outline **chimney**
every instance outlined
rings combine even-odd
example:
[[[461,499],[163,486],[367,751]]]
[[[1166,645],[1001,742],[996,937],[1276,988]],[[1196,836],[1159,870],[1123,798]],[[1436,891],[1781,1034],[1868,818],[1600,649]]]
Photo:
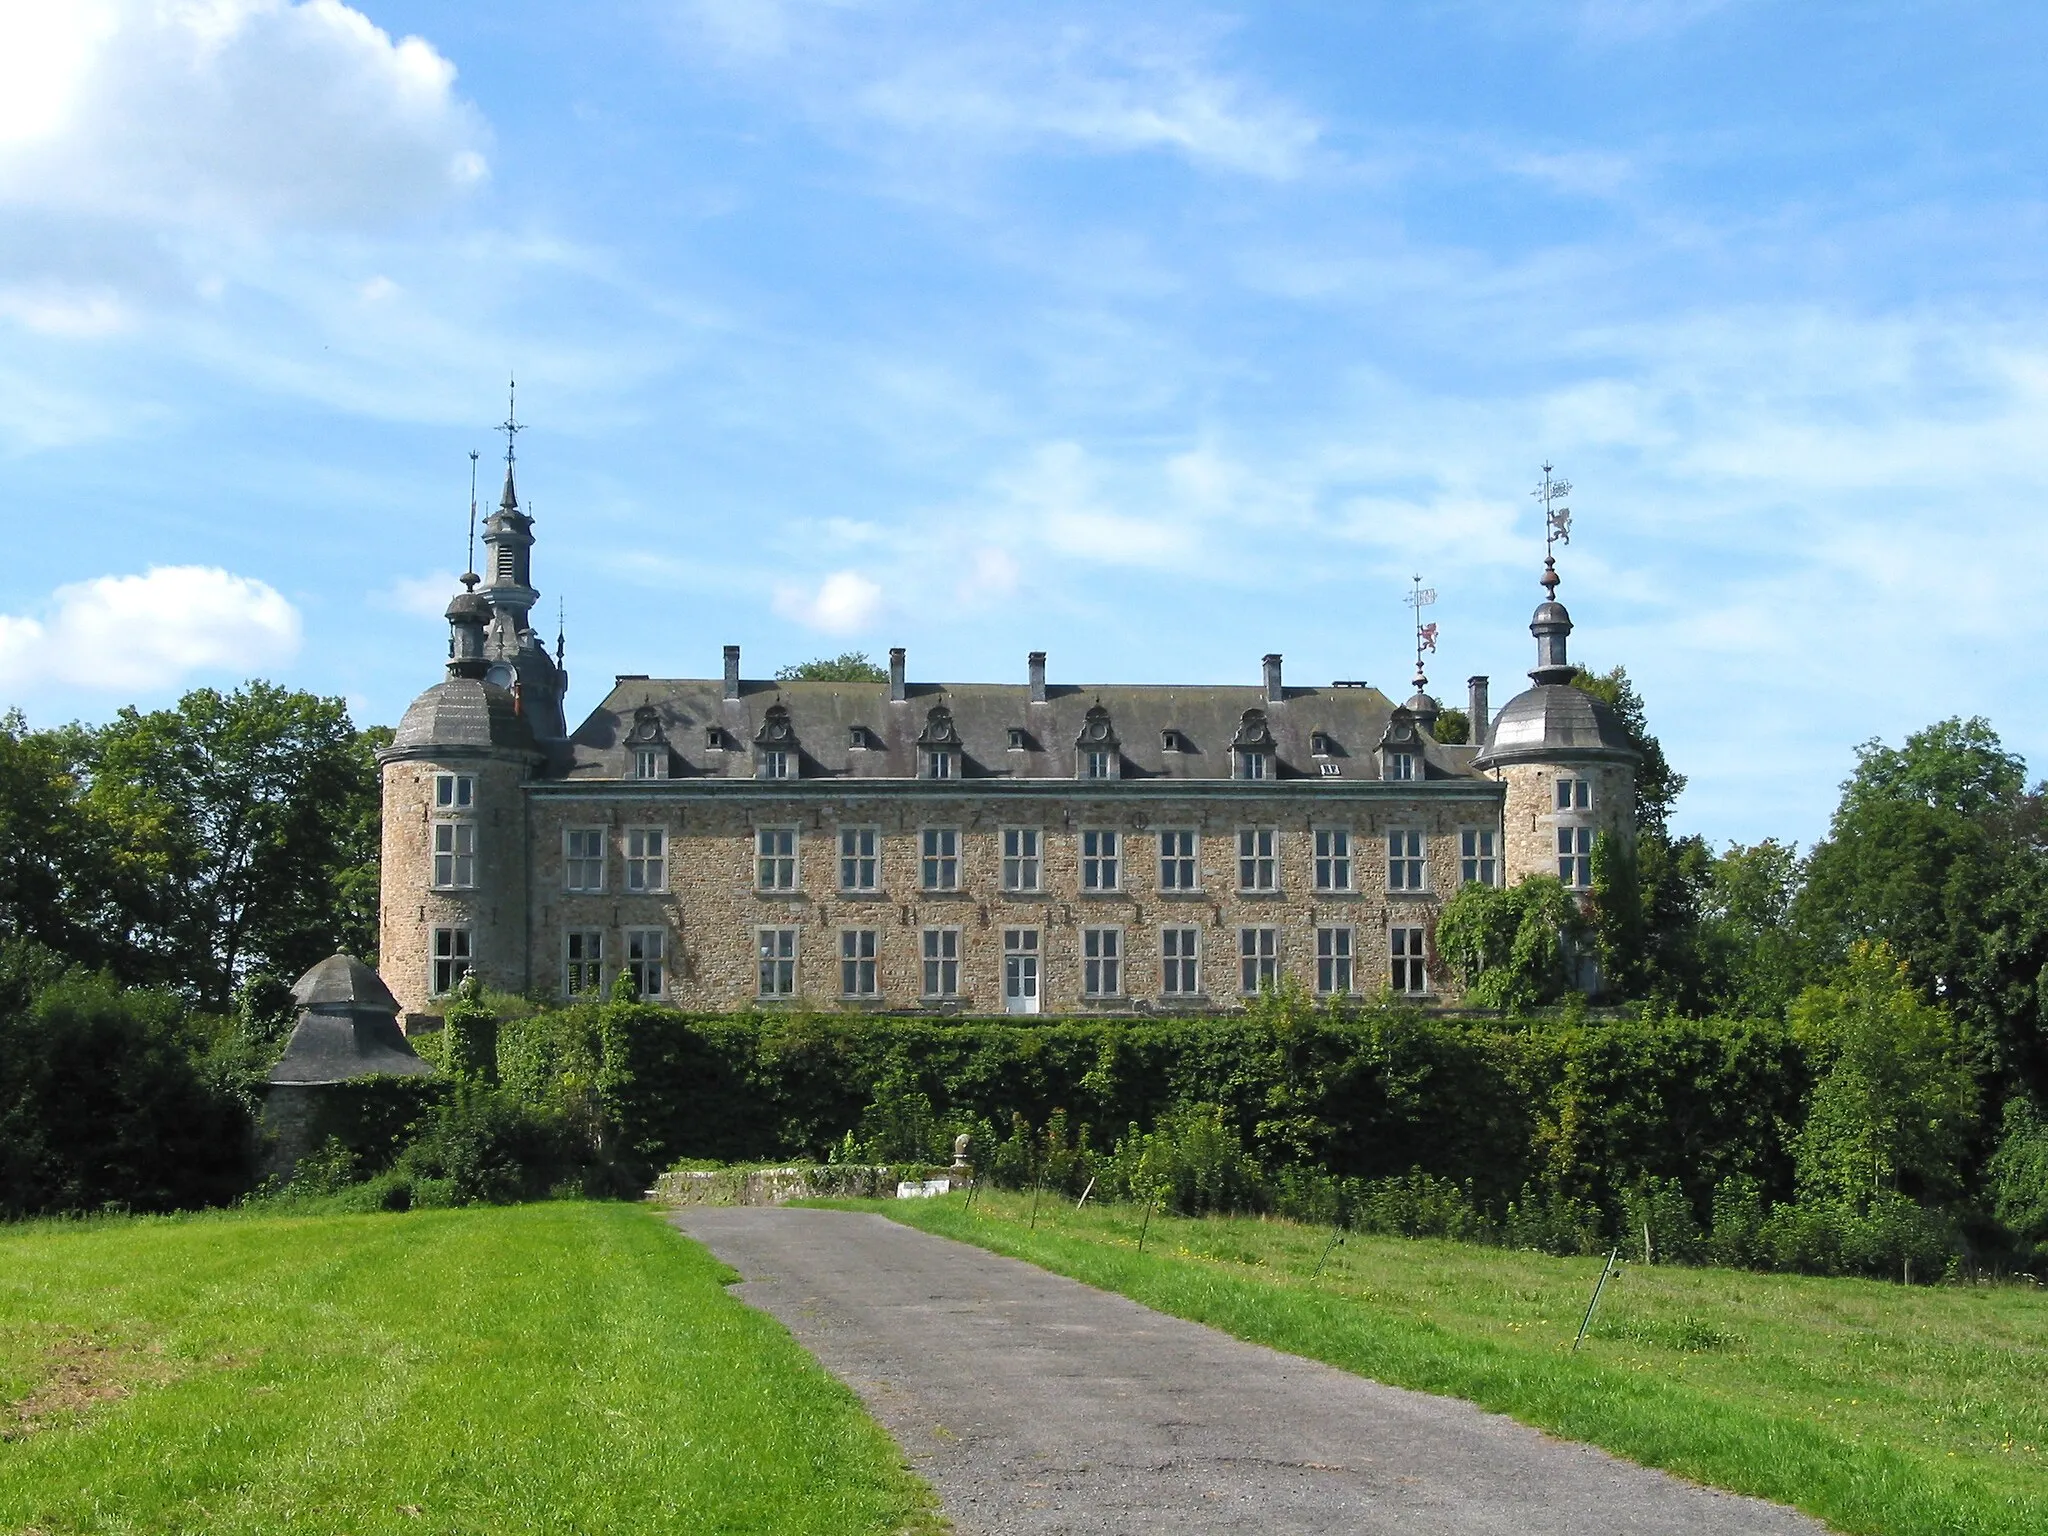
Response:
[[[1269,653],[1262,658],[1263,665],[1265,697],[1268,703],[1281,703],[1284,696],[1282,680],[1282,656],[1278,653]]]
[[[1042,651],[1031,651],[1027,659],[1031,702],[1038,703],[1046,701],[1046,653]]]
[[[892,647],[889,653],[890,697],[891,701],[903,701],[906,696],[906,650],[902,647]]]
[[[724,698],[737,700],[740,696],[740,662],[741,648],[737,645],[729,644],[724,647]]]
[[[1490,722],[1489,701],[1489,678],[1483,675],[1476,675],[1468,678],[1468,713],[1470,717],[1470,741],[1475,745],[1483,745]]]

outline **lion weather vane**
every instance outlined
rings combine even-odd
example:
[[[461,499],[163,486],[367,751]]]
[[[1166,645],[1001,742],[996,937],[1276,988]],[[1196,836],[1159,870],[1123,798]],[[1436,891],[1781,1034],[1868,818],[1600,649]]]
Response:
[[[1424,689],[1427,681],[1423,660],[1425,652],[1435,652],[1437,648],[1438,626],[1435,622],[1424,622],[1426,609],[1436,602],[1437,594],[1434,588],[1424,588],[1418,573],[1413,579],[1413,591],[1402,600],[1414,610],[1416,653],[1416,671],[1415,686],[1418,692]]]
[[[1543,482],[1529,493],[1542,504],[1545,528],[1545,570],[1540,582],[1553,597],[1559,580],[1554,567],[1554,547],[1559,544],[1569,545],[1572,522],[1571,508],[1563,500],[1572,493],[1571,481],[1553,477],[1553,465],[1547,461],[1543,466]]]

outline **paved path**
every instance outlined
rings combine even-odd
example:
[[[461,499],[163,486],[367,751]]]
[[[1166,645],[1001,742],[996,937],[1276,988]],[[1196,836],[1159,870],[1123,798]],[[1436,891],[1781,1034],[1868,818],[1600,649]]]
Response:
[[[779,1319],[886,1424],[964,1533],[1115,1533],[1515,1533],[1668,1533],[1672,1536],[1817,1536],[1825,1528],[1781,1507],[1705,1490],[1454,1401],[1400,1390],[1238,1340],[1015,1261],[862,1213],[766,1208],[693,1208],[675,1220],[745,1277],[736,1294]]]

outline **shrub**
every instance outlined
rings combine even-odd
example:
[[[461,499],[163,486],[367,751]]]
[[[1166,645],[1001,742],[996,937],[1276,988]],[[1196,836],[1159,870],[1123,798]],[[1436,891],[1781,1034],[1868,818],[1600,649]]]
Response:
[[[1199,1104],[1163,1116],[1149,1134],[1132,1125],[1099,1170],[1099,1182],[1106,1197],[1136,1201],[1156,1200],[1167,1210],[1189,1216],[1220,1212],[1270,1209],[1273,1202],[1271,1189],[1219,1105]]]
[[[2002,1137],[1988,1168],[1993,1210],[1998,1220],[2020,1244],[2023,1252],[2038,1254],[2048,1243],[2048,1128],[2030,1102],[2018,1096],[2007,1103],[2003,1116]]]
[[[398,1160],[396,1171],[410,1178],[445,1180],[456,1203],[502,1203],[544,1196],[564,1178],[582,1172],[572,1150],[565,1146],[561,1125],[500,1088],[473,1081],[458,1081],[432,1112]]]

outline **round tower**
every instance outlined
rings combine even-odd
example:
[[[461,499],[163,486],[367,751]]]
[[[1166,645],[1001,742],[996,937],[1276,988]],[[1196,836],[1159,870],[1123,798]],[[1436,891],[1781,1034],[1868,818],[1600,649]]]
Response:
[[[466,971],[473,969],[488,986],[509,992],[526,990],[528,855],[522,785],[539,771],[545,756],[515,692],[488,680],[493,603],[475,589],[480,577],[471,572],[446,612],[451,632],[446,678],[410,704],[389,746],[379,753],[382,811],[379,972],[407,1016],[437,1014]]]
[[[1541,580],[1546,592],[1529,625],[1537,643],[1538,665],[1529,674],[1534,685],[1509,701],[1491,722],[1473,721],[1473,730],[1483,743],[1472,764],[1507,785],[1503,814],[1503,876],[1511,884],[1530,874],[1554,874],[1575,890],[1591,889],[1592,841],[1603,832],[1632,842],[1634,833],[1636,752],[1619,717],[1608,705],[1569,682],[1577,670],[1566,654],[1573,621],[1556,597],[1559,576],[1548,556]]]

